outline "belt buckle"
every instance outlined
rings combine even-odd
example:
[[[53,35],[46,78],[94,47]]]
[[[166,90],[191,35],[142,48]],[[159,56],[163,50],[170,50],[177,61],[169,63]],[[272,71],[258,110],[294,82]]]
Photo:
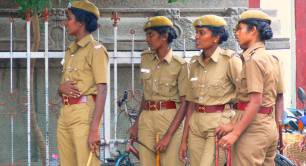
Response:
[[[151,102],[150,100],[149,105],[150,111],[153,110],[154,111],[158,110],[157,105],[158,103],[156,101],[152,102],[154,101]]]
[[[87,103],[88,101],[88,97],[86,96],[83,96],[79,97],[80,104],[81,103]]]
[[[199,106],[201,111],[200,112],[206,113],[206,111],[205,106]]]
[[[64,105],[70,105],[69,102],[69,98],[67,96],[63,96],[63,101]]]

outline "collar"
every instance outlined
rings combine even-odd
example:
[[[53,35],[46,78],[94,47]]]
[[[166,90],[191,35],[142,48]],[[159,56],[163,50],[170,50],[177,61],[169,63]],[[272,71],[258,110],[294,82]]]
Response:
[[[73,53],[74,52],[79,48],[77,47],[84,47],[90,42],[94,40],[91,34],[88,34],[79,41],[78,42],[74,41],[68,46],[68,50]]]
[[[223,50],[219,47],[217,47],[213,54],[212,54],[210,58],[213,62],[217,63],[221,52]],[[203,61],[204,51],[203,53],[202,51],[201,56],[196,57],[196,59],[202,66],[206,66],[205,65]]]
[[[170,63],[171,63],[173,56],[173,52],[171,48],[163,59],[164,60],[169,64]],[[153,59],[156,59],[161,61],[163,60],[160,60],[156,52],[154,50],[153,54],[154,53]]]
[[[88,43],[94,40],[92,35],[90,34],[87,35],[81,39],[81,40],[76,43],[77,45],[81,47],[85,47]]]
[[[69,49],[73,49],[79,47],[77,46],[83,47],[85,46],[90,42],[94,40],[91,34],[88,34],[79,41],[78,42],[74,41],[68,46]]]
[[[249,59],[247,58],[251,56],[256,52],[254,51],[260,48],[265,48],[265,46],[263,42],[258,42],[252,45],[246,50],[242,53],[244,54],[242,54],[245,59]]]
[[[220,46],[219,48],[218,46],[211,57],[212,60],[217,63],[218,61],[221,50]]]

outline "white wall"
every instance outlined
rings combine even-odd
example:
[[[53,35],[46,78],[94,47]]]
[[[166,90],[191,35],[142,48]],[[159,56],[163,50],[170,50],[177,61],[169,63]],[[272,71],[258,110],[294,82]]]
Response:
[[[280,21],[280,32],[276,34],[278,35],[275,37],[285,38],[289,38],[290,40],[290,49],[282,50],[277,50],[269,51],[273,54],[278,56],[281,60],[284,68],[285,84],[286,91],[285,92],[285,106],[286,108],[291,107],[295,107],[295,73],[296,75],[295,68],[295,43],[294,18],[293,20],[294,16],[292,13],[294,13],[294,4],[293,6],[294,0],[261,0],[261,7],[262,9],[266,9],[277,10],[277,14],[276,19]]]
[[[266,9],[278,10],[277,11],[277,19],[279,19],[281,23],[281,35],[278,37],[291,37],[291,32],[292,28],[291,21],[291,2],[295,0],[261,0],[261,8]]]

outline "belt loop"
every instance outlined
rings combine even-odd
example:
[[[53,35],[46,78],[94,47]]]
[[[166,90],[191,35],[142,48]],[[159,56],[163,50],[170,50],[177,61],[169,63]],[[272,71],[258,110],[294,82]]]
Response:
[[[198,105],[198,110],[202,111],[200,112],[206,113],[206,108],[203,104],[203,106]],[[202,110],[200,110],[200,109],[201,109]]]
[[[159,111],[162,109],[162,103],[163,102],[159,101],[159,106],[160,104]]]
[[[224,110],[222,111],[228,110],[232,110],[233,108],[232,109],[232,104],[230,103],[226,103],[224,106]]]

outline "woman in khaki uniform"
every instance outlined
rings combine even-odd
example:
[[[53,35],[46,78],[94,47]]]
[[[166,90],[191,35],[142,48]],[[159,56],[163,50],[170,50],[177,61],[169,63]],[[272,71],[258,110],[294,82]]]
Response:
[[[66,52],[64,58],[62,78],[59,90],[63,103],[57,125],[57,139],[60,158],[60,165],[65,166],[85,166],[89,158],[90,151],[96,151],[99,147],[100,136],[99,135],[99,126],[105,103],[107,87],[107,75],[108,57],[106,49],[102,45],[95,41],[90,33],[96,30],[98,26],[97,21],[99,17],[99,10],[95,5],[87,1],[74,1],[69,7],[67,11],[67,16],[66,25],[69,35],[75,36],[75,41],[71,43]],[[91,166],[100,166],[99,160],[95,157],[92,157]]]
[[[180,148],[180,159],[184,161],[187,153],[187,146],[190,157],[190,162],[192,166],[215,166],[215,128],[222,124],[229,123],[233,113],[231,106],[236,97],[236,93],[237,83],[239,83],[239,78],[242,65],[240,57],[236,55],[234,51],[222,49],[218,46],[223,42],[226,41],[228,37],[227,31],[225,30],[226,22],[223,18],[215,15],[205,15],[195,20],[193,24],[196,31],[196,48],[204,50],[200,56],[195,56],[191,59],[190,66],[190,70],[189,83],[190,93],[187,94],[186,99],[189,102],[187,116],[185,123],[183,136]],[[225,154],[221,152],[219,164],[223,165],[225,161]]]
[[[179,161],[178,153],[179,143],[182,133],[181,123],[185,115],[185,96],[187,92],[187,88],[186,83],[188,75],[188,69],[185,60],[173,54],[170,44],[177,36],[172,23],[168,18],[161,16],[154,17],[151,17],[146,23],[144,27],[146,34],[146,40],[149,46],[152,51],[145,51],[141,56],[140,72],[141,82],[143,86],[144,94],[141,110],[142,110],[135,124],[129,130],[132,139],[137,139],[148,147],[148,149],[143,146],[139,146],[140,160],[140,166],[156,166],[156,156],[155,152],[160,152],[160,165],[165,166],[181,166],[183,163]],[[160,141],[156,142],[156,137],[160,137]]]
[[[232,123],[224,128],[225,126],[218,127],[217,134],[221,135],[228,134],[223,136],[219,143],[223,147],[233,146],[232,161],[232,165],[237,166],[273,166],[277,148],[278,138],[278,132],[273,111],[276,104],[276,112],[281,113],[283,109],[282,106],[282,98],[283,88],[278,59],[275,57],[267,53],[264,42],[272,37],[273,34],[270,26],[271,20],[267,14],[261,11],[255,10],[249,10],[241,14],[235,34],[238,42],[243,51],[242,57],[243,67],[241,75],[241,84],[239,88],[237,108],[239,110],[236,114]]]

